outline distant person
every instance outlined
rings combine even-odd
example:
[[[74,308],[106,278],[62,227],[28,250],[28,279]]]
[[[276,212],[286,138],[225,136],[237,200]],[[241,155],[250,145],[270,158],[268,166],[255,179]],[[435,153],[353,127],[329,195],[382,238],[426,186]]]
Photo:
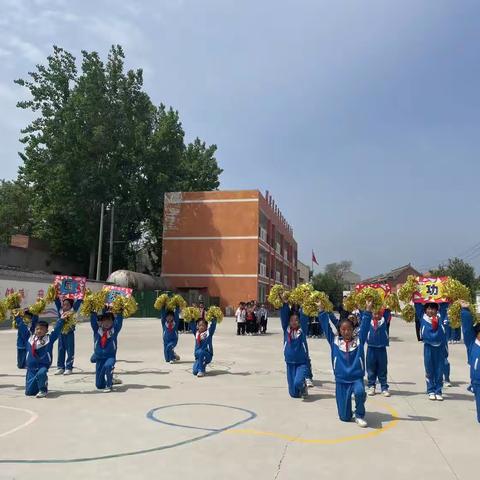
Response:
[[[24,334],[24,333],[16,324],[17,330],[17,367],[20,369],[26,369],[26,361],[28,342],[28,338]],[[26,327],[29,329],[30,335],[33,335],[38,321],[38,315],[34,315],[26,309],[24,312],[24,318],[29,320],[30,325]]]
[[[245,302],[240,302],[240,303],[235,313],[236,320],[237,326],[237,335],[245,335],[246,331],[246,307]]]
[[[176,307],[175,311],[169,310],[168,311],[164,306],[160,311],[163,333],[164,355],[165,361],[171,364],[173,364],[181,358],[174,352],[178,342],[178,335],[180,308]]]
[[[253,303],[252,305],[251,303],[247,305],[246,314],[246,329],[247,335],[251,336],[255,334],[256,332],[257,319],[254,310]]]
[[[71,375],[74,367],[75,345],[75,325],[73,325],[67,333],[61,333],[58,342],[58,348],[57,369],[54,374],[57,375]],[[58,295],[55,299],[55,303],[59,319],[64,313],[74,311],[72,312],[77,313],[81,305],[82,301],[81,299],[74,301],[68,298],[63,298],[61,301]]]
[[[193,375],[199,378],[204,377],[206,373],[206,366],[211,363],[213,356],[213,336],[215,332],[217,324],[217,320],[212,320],[209,327],[208,321],[206,319],[202,319],[197,322],[193,321],[190,322],[190,329],[195,338],[195,344],[194,353],[195,361],[192,370]]]
[[[204,320],[205,318],[206,313],[205,304],[202,302],[200,302],[198,306],[198,307],[200,311],[200,315],[199,319],[200,319]]]
[[[113,384],[113,373],[115,366],[118,341],[117,339],[123,325],[123,315],[119,314],[114,316],[112,312],[108,311],[99,316],[94,312],[92,312],[90,321],[94,336],[94,354],[92,358],[96,366],[96,377],[95,382],[96,388],[105,392],[111,392]]]
[[[464,342],[467,350],[468,359],[468,363],[470,367],[470,374],[471,388],[475,396],[477,416],[477,420],[480,424],[480,323],[473,324],[473,318],[467,302],[461,301],[462,308],[461,317]]]
[[[258,318],[259,316],[260,326],[260,333],[262,334],[266,334],[267,330],[268,316],[268,311],[265,305],[263,304],[262,304],[259,309],[257,313]]]
[[[354,419],[358,426],[364,428],[368,426],[365,418],[365,404],[366,396],[364,383],[365,369],[365,358],[364,349],[372,317],[372,301],[367,301],[366,310],[363,314],[360,328],[356,334],[351,320],[347,319],[340,321],[338,330],[330,320],[328,315],[320,305],[320,320],[328,342],[331,348],[331,356],[336,385],[336,399],[338,414],[341,421],[348,422]],[[355,399],[355,413],[352,417],[352,394]]]
[[[30,396],[36,396],[36,398],[43,398],[47,396],[48,392],[48,370],[52,364],[53,347],[55,342],[58,338],[63,327],[65,313],[56,323],[54,330],[49,335],[48,330],[48,322],[39,319],[32,334],[24,322],[22,316],[18,315],[15,320],[21,335],[27,344],[26,361],[27,370],[26,375],[25,395]],[[29,311],[25,309],[24,314],[30,315]]]

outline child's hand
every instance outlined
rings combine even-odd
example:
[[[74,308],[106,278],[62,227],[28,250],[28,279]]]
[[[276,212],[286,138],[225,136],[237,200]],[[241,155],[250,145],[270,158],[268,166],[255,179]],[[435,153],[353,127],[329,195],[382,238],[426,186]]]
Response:
[[[470,304],[469,302],[463,300],[459,300],[459,302],[462,308],[469,308]]]
[[[366,302],[366,311],[371,312],[372,312],[373,306],[373,300],[369,299],[367,299]]]
[[[288,297],[287,292],[284,292],[281,297],[284,303],[288,303]]]
[[[322,303],[321,302],[317,302],[317,306],[320,314],[321,313],[324,312],[324,308]]]

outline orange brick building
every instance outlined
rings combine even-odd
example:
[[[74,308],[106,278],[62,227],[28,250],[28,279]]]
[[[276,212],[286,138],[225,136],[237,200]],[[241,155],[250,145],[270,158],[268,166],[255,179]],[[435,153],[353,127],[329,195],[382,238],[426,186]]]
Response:
[[[264,303],[272,285],[281,283],[290,288],[297,285],[297,244],[293,236],[293,230],[286,221],[268,193],[264,197],[258,190],[244,191],[179,192],[165,194],[164,230],[162,260],[162,276],[170,289],[178,291],[191,299],[205,293],[223,308],[236,306],[239,301],[255,299]]]

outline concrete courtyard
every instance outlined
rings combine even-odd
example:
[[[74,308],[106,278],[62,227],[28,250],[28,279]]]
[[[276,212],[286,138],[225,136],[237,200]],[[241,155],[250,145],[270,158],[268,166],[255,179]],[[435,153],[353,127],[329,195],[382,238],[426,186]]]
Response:
[[[182,360],[173,366],[164,362],[160,321],[153,319],[127,319],[119,338],[119,351],[116,371],[123,382],[111,393],[97,392],[94,387],[94,366],[89,361],[92,350],[92,335],[88,323],[76,328],[76,372],[69,377],[49,375],[49,396],[45,400],[24,397],[24,371],[16,370],[16,331],[0,330],[0,479],[136,479],[167,478],[204,480],[229,479],[256,479],[333,478],[345,475],[373,479],[464,479],[477,477],[480,427],[476,420],[473,395],[466,391],[468,372],[464,344],[450,346],[453,387],[445,389],[445,402],[430,402],[425,395],[422,347],[416,340],[414,327],[394,318],[391,329],[392,340],[389,352],[389,379],[392,398],[378,396],[367,398],[368,429],[360,429],[353,423],[341,423],[337,418],[329,348],[324,338],[309,340],[316,385],[306,400],[289,398],[287,389],[282,350],[282,338],[278,319],[270,319],[268,336],[236,337],[234,320],[227,318],[218,326],[214,342],[215,355],[206,377],[199,380],[191,375],[194,336],[182,333],[177,351]]]

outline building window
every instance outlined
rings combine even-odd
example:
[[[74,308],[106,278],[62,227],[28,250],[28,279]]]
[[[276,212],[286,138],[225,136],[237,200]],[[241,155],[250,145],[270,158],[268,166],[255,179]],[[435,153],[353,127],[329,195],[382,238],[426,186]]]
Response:
[[[266,285],[262,284],[259,284],[258,289],[258,302],[261,303],[265,303],[266,301]]]

